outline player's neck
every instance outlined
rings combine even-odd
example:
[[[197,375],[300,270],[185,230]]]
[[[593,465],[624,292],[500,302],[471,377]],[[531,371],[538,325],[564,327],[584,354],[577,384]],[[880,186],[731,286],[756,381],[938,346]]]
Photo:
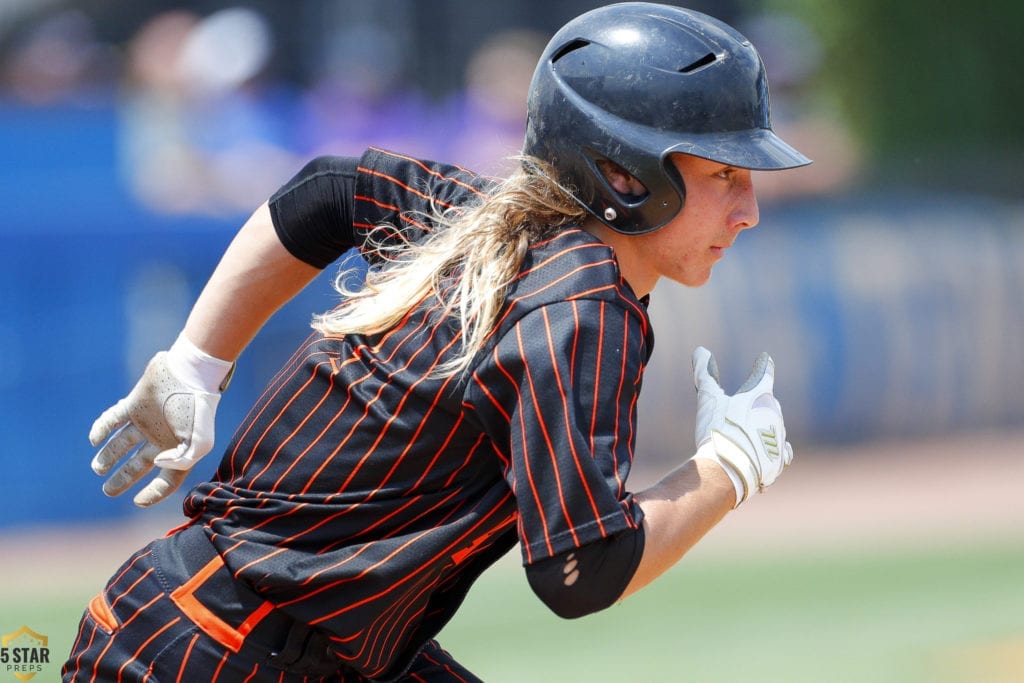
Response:
[[[608,227],[595,217],[590,216],[583,223],[581,227],[612,248],[621,274],[639,299],[651,293],[659,278],[658,274],[651,268],[639,249],[640,243],[636,237],[617,232]]]

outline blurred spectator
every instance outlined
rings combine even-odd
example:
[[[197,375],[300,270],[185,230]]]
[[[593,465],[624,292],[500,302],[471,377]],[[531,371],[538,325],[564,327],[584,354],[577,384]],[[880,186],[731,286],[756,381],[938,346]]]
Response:
[[[498,33],[486,40],[472,57],[465,71],[465,89],[449,102],[447,118],[452,128],[448,131],[451,142],[445,153],[446,158],[482,173],[501,176],[510,170],[508,157],[521,149],[525,128],[527,94],[534,69],[546,43],[546,36],[534,31],[516,29]]]
[[[434,107],[422,91],[404,82],[404,68],[407,57],[403,52],[403,43],[396,34],[396,27],[385,27],[364,16],[327,33],[312,62],[312,83],[303,99],[303,117],[298,125],[304,148],[310,150],[309,155],[324,154],[358,155],[369,144],[430,158],[438,156],[439,149],[431,129]]]
[[[96,40],[94,22],[84,13],[77,10],[58,10],[27,22],[25,26],[12,37],[1,66],[3,88],[18,101],[31,106],[46,106],[80,99],[98,89],[106,89],[116,67],[111,51]]]
[[[525,126],[525,90],[549,32],[527,28],[495,30],[494,21],[501,26],[543,25],[525,2],[522,10],[506,9],[501,18],[457,11],[460,3],[440,3],[433,11],[405,1],[365,4],[352,0],[305,0],[286,10],[268,0],[238,0],[239,7],[222,2],[141,2],[122,7],[100,0],[40,0],[0,6],[0,29],[4,30],[0,78],[7,91],[29,106],[59,106],[100,92],[107,103],[118,85],[120,171],[131,194],[144,206],[163,213],[237,216],[254,208],[314,154],[357,154],[369,144],[452,161],[486,174],[503,175],[509,168],[509,156],[519,151]],[[824,105],[811,99],[824,48],[807,24],[791,15],[767,12],[746,16],[734,2],[720,0],[692,6],[734,20],[760,47],[772,80],[775,126],[818,162],[787,175],[759,174],[759,192],[764,199],[839,191],[856,181],[861,156],[855,142]],[[454,48],[421,29],[439,20],[453,32],[462,29],[455,19],[486,24],[469,61],[454,63]],[[407,78],[429,59],[449,78],[433,80],[433,92],[410,86]],[[463,86],[455,93],[437,84],[450,83],[462,68]]]
[[[163,12],[146,23],[133,37],[128,46],[122,110],[123,173],[139,200],[154,210],[173,213],[230,214],[253,209],[291,173],[296,162],[287,148],[287,118],[277,111],[259,78],[273,51],[273,37],[265,18],[250,8],[230,8],[202,17],[186,9]]]

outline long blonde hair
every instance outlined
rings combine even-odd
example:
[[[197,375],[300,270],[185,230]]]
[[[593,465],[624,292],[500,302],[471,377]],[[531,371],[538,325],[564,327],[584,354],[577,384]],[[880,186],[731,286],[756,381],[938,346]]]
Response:
[[[331,336],[351,333],[376,334],[391,329],[428,296],[433,295],[440,301],[446,316],[456,317],[461,327],[461,351],[434,371],[437,376],[448,377],[465,371],[486,341],[505,302],[508,287],[518,275],[529,245],[552,235],[567,224],[582,222],[587,213],[560,184],[556,183],[548,166],[533,158],[522,158],[517,170],[493,188],[484,199],[474,205],[441,210],[436,207],[428,220],[436,226],[425,238],[415,242],[402,238],[395,240],[395,226],[378,226],[367,242],[380,265],[370,269],[362,285],[350,288],[348,273],[342,271],[335,281],[335,287],[345,299],[339,307],[314,317],[313,328]]]

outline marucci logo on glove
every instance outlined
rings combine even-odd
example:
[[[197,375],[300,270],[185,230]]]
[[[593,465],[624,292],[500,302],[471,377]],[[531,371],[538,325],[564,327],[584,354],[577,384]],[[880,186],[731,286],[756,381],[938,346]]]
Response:
[[[770,457],[777,458],[780,456],[780,452],[779,443],[776,430],[774,426],[769,429],[760,429],[759,431],[762,441],[767,453]]]
[[[11,674],[20,681],[27,681],[32,679],[37,673],[41,673],[46,665],[50,665],[48,641],[48,637],[35,632],[26,626],[22,626],[18,631],[0,637],[0,670],[5,674]]]

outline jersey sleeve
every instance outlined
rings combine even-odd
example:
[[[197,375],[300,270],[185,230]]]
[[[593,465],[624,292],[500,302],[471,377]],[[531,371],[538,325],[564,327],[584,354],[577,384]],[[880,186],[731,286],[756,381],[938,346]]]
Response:
[[[353,207],[358,159],[351,157],[321,156],[310,161],[298,173],[271,196],[268,203],[275,230],[282,243],[294,257],[316,267],[323,269],[350,248],[361,245],[361,241],[353,227]]]
[[[637,401],[648,351],[641,320],[634,314],[611,301],[586,299],[547,304],[524,315],[497,343],[487,358],[478,363],[466,393],[501,459],[505,478],[515,495],[524,565],[639,526],[643,513],[625,488],[634,450]]]
[[[492,183],[487,179],[455,166],[420,159],[371,147],[360,159],[355,191],[354,228],[362,243],[373,232],[373,240],[388,246],[405,241],[416,242],[436,228],[435,215],[440,212],[453,211],[458,212],[485,199]]]
[[[419,159],[370,147],[361,157],[321,156],[313,159],[275,193],[268,202],[274,227],[281,242],[294,257],[322,269],[351,248],[357,248],[372,261],[377,257],[367,239],[371,236],[385,245],[394,244],[401,240],[416,241],[434,229],[433,216],[438,211],[457,211],[485,197],[492,182],[458,167]]]

